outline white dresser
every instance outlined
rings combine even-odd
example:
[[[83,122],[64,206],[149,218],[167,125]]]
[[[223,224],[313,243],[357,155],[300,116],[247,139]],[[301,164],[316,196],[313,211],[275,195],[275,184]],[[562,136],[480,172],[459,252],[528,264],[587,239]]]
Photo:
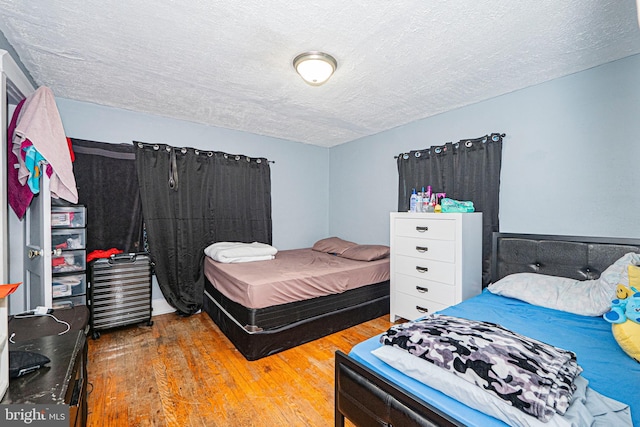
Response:
[[[451,306],[480,293],[482,288],[482,213],[390,213],[390,245],[391,249],[390,270],[390,318],[393,323],[399,318],[412,320]]]

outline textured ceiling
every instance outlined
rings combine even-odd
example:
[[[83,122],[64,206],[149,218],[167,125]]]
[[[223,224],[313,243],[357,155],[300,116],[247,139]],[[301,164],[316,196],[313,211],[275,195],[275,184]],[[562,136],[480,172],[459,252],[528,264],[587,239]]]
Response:
[[[0,27],[38,84],[49,86],[57,96],[328,147],[376,133],[426,117],[586,69],[640,52],[640,37],[634,0],[471,0],[461,1],[315,0],[303,2],[252,0],[133,0],[70,0],[28,1],[0,0]],[[323,50],[338,59],[338,70],[325,86],[307,86],[290,65],[297,54],[307,50]]]

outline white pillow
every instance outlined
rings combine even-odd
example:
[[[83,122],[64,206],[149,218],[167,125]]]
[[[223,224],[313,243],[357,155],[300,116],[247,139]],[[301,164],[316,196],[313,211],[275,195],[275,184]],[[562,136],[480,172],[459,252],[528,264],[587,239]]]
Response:
[[[581,281],[563,277],[551,276],[534,273],[518,273],[509,275],[493,284],[489,285],[488,290],[495,294],[518,299],[540,306],[586,316],[601,316],[611,309],[611,302],[615,297],[616,284],[622,283],[628,287],[629,281],[627,268],[629,264],[640,264],[640,255],[635,253],[627,253],[606,269],[598,279]]]
[[[249,243],[235,242],[218,242],[208,246],[204,250],[205,254],[216,261],[224,263],[236,263],[258,261],[270,260],[274,259],[277,249],[270,245],[258,242]]]

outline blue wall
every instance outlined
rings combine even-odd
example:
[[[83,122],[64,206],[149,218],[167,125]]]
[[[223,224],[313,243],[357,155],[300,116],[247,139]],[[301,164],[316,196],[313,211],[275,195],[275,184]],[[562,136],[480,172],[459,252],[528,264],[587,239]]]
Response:
[[[110,143],[128,143],[134,140],[223,151],[231,153],[265,157],[276,162],[271,166],[274,246],[280,249],[309,247],[318,239],[331,235],[362,243],[389,244],[389,213],[397,209],[397,172],[394,154],[496,132],[506,132],[501,178],[500,215],[501,231],[515,232],[640,238],[640,196],[637,189],[640,183],[640,119],[640,54],[631,57],[409,124],[329,149],[267,137],[59,98],[57,102],[67,136]],[[159,314],[155,304],[161,293],[154,283],[154,313]]]
[[[389,212],[397,210],[397,170],[394,155],[411,150],[496,132],[505,132],[501,180],[500,215],[500,231],[515,232],[640,238],[640,190],[640,54],[621,60],[445,113],[335,147],[330,150],[329,232],[357,242],[389,243]]]

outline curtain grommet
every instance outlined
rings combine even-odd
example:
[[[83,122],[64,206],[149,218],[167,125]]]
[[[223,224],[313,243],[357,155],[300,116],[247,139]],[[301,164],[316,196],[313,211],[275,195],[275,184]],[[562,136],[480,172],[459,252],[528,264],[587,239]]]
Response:
[[[405,160],[409,158],[409,154],[406,153],[402,155],[403,159],[405,159]]]
[[[186,154],[187,152],[187,148],[183,148],[185,147],[181,148],[181,152],[182,154]]]
[[[472,147],[473,145],[472,141],[469,140],[465,142],[465,146],[468,148]]]
[[[418,151],[419,152],[415,152],[414,155],[417,159],[418,158],[421,157],[421,153]]]
[[[153,145],[153,149],[157,151],[160,148],[158,144],[154,144],[156,145]]]
[[[440,147],[436,147],[434,150],[434,152],[437,154],[439,154],[444,150]]]
[[[211,151],[207,153],[208,158],[209,157],[213,157],[213,151],[212,153]],[[226,155],[225,156],[226,158]]]

